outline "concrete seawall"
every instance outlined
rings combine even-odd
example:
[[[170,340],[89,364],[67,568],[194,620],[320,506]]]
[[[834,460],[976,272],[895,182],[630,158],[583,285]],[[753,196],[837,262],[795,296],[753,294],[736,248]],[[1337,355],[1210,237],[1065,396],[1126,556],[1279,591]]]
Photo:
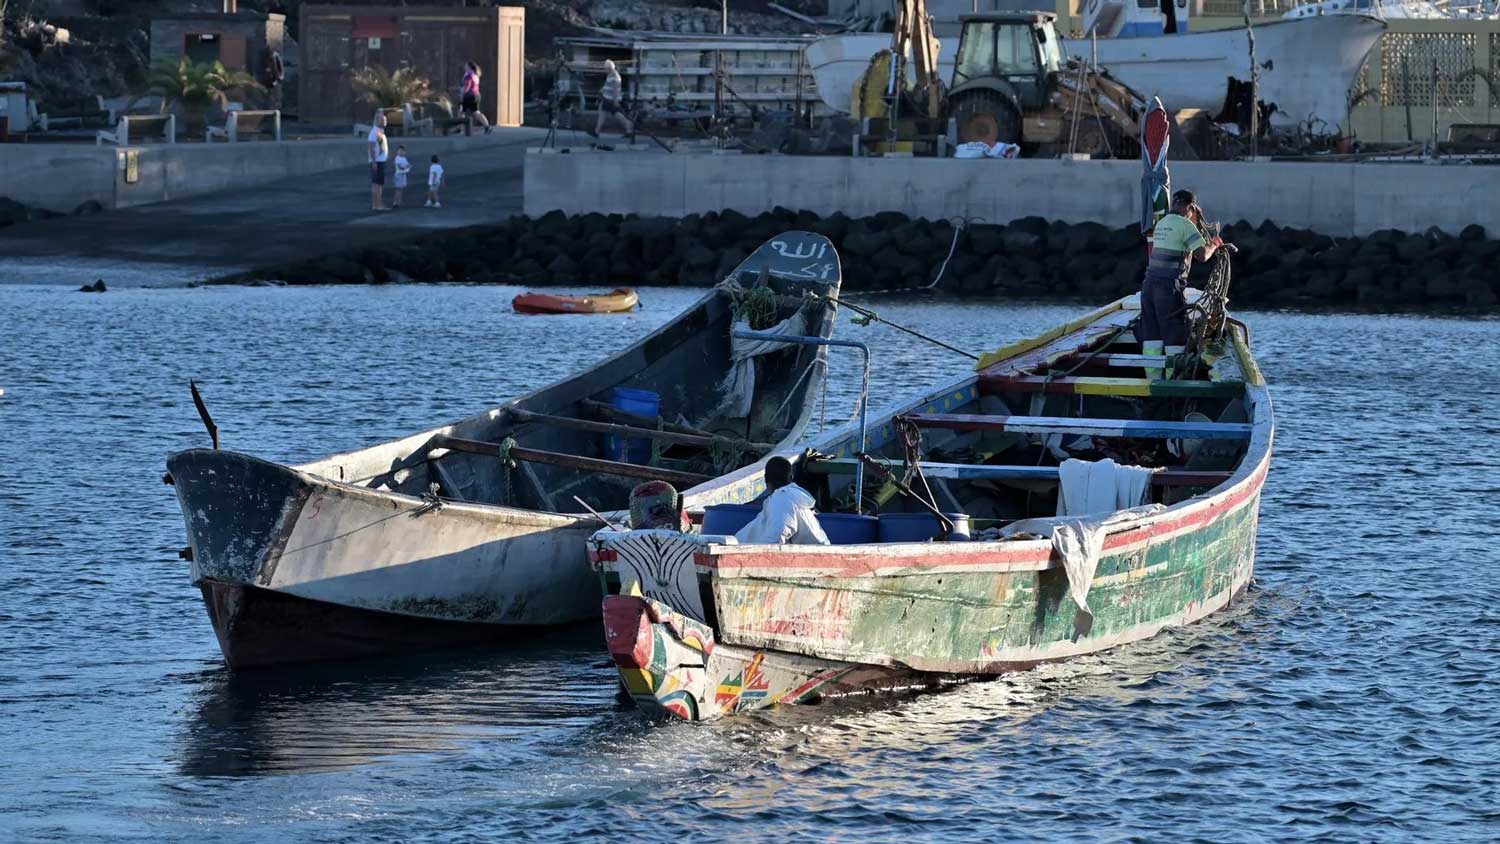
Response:
[[[983,160],[719,155],[683,153],[571,151],[568,155],[531,150],[526,157],[524,208],[533,217],[555,210],[570,214],[597,212],[672,217],[727,210],[753,215],[779,207],[860,217],[890,210],[932,220],[960,217],[999,225],[1032,216],[1072,223],[1095,222],[1117,227],[1137,220],[1142,166],[1131,161]],[[1178,162],[1170,165],[1174,187],[1193,189],[1214,219],[1306,228],[1335,236],[1364,236],[1387,228],[1418,233],[1434,226],[1454,235],[1473,222],[1500,231],[1500,167],[1405,164]]]
[[[263,185],[285,178],[360,165],[368,160],[362,140],[351,135],[347,138],[270,142],[245,142],[233,144],[154,144],[131,147],[97,147],[69,144],[0,144],[0,195],[30,206],[66,213],[91,200],[110,210]],[[415,164],[420,165],[432,154],[443,155],[502,142],[502,134],[466,136],[391,138],[391,145],[405,144]],[[127,150],[137,151],[138,180],[132,183],[126,181]]]

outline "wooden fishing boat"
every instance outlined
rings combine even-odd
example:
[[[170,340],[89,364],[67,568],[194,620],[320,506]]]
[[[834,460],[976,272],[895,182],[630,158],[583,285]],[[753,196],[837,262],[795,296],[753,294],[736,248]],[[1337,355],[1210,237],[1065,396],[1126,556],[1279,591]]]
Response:
[[[880,484],[878,528],[850,545],[737,545],[731,536],[663,531],[600,531],[590,542],[591,559],[603,578],[606,642],[631,698],[650,716],[700,720],[856,691],[958,682],[1098,652],[1204,618],[1230,604],[1251,582],[1260,492],[1269,466],[1273,434],[1271,402],[1241,326],[1199,345],[1200,355],[1173,379],[1149,378],[1162,358],[1142,355],[1130,329],[1139,300],[1131,296],[1042,335],[987,355],[975,372],[870,418],[863,453],[854,424],[831,434],[802,453],[790,453],[801,485],[814,495],[826,530],[830,513],[847,512],[859,466]],[[1138,506],[1120,507],[1113,487],[1105,486],[1107,507],[1079,517],[1078,467],[1090,478],[1135,477]],[[697,504],[749,501],[765,489],[759,464],[698,489]],[[942,510],[957,527],[971,517],[970,541],[943,541]],[[1105,455],[1149,470],[1110,468]],[[1059,486],[1066,484],[1068,507],[1057,517]],[[888,523],[906,540],[882,542]],[[910,522],[927,525],[913,537]]]
[[[586,314],[627,312],[636,308],[639,303],[639,297],[635,290],[628,288],[618,288],[608,293],[586,296],[580,296],[544,293],[531,291],[516,296],[513,300],[513,308],[516,313],[537,314]]]
[[[792,231],[768,241],[686,312],[618,354],[578,374],[467,419],[378,445],[292,467],[228,450],[192,449],[171,455],[166,463],[187,525],[193,582],[200,587],[226,660],[233,667],[414,650],[510,635],[518,628],[598,618],[601,594],[587,560],[586,541],[599,524],[574,497],[603,509],[645,478],[672,482],[692,500],[694,486],[799,439],[811,416],[826,366],[826,352],[815,348],[748,345],[730,336],[749,317],[753,326],[827,337],[833,328],[841,265],[832,245],[819,235]],[[632,411],[611,396],[641,401],[660,405]]]

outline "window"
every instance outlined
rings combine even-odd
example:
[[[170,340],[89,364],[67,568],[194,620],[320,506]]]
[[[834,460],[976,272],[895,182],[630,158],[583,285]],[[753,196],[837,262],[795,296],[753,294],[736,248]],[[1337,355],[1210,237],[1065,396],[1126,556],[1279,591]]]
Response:
[[[1034,35],[1030,24],[975,23],[965,28],[955,71],[955,82],[994,76],[1033,75],[1038,73],[1038,56],[1033,43]],[[1055,43],[1050,49],[1057,50]]]
[[[997,70],[1000,75],[1035,74],[1038,70],[1038,60],[1033,44],[1033,34],[1031,28],[1025,25],[1006,25],[998,29],[996,43],[996,60]]]

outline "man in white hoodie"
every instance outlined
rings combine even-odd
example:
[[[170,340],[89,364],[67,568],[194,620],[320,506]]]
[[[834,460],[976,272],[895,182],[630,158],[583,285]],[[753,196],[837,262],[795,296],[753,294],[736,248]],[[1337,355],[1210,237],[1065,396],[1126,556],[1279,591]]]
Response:
[[[814,509],[815,499],[809,492],[792,482],[792,465],[786,458],[772,456],[763,470],[768,494],[763,498],[761,512],[747,525],[735,534],[737,542],[748,544],[830,544],[829,540],[819,524]]]

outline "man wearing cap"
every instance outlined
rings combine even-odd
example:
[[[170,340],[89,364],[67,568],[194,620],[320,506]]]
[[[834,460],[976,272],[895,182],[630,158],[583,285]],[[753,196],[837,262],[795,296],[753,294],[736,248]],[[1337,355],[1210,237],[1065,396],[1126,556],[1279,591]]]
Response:
[[[1184,292],[1192,260],[1204,262],[1210,259],[1222,244],[1220,237],[1206,238],[1200,229],[1202,213],[1191,190],[1180,190],[1173,194],[1169,212],[1156,223],[1152,235],[1152,245],[1141,293],[1141,311],[1137,331],[1143,354],[1171,356],[1185,352],[1189,333]],[[1148,377],[1161,378],[1162,369],[1147,369]]]

